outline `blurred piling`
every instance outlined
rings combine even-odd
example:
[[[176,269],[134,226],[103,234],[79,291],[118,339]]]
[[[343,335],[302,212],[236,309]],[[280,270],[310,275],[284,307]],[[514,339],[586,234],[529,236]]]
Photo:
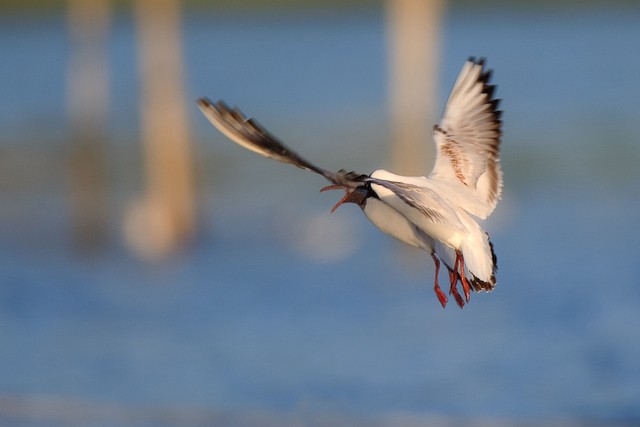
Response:
[[[184,245],[195,231],[196,217],[193,162],[188,127],[183,81],[181,42],[181,12],[179,0],[135,0],[141,92],[140,97],[141,133],[145,166],[145,194],[131,206],[125,219],[125,237],[130,246],[140,255],[146,258],[158,258],[168,254]]]
[[[444,6],[444,0],[387,0],[387,22],[389,46],[391,129],[391,170],[404,175],[425,175],[429,171],[433,161],[434,152],[431,137],[432,126],[437,120],[436,102],[437,72],[439,61],[439,49],[440,27]]]
[[[111,14],[109,0],[68,0],[68,25],[71,50],[68,68],[68,107],[71,120],[71,144],[69,154],[69,175],[72,227],[75,242],[83,248],[94,248],[103,243],[107,228],[107,174],[105,146],[107,135],[109,96],[109,82],[107,52],[106,48]]]

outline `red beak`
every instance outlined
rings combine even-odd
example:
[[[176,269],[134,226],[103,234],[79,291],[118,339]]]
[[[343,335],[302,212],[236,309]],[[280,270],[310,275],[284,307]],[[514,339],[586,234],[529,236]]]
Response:
[[[349,188],[344,186],[336,185],[331,185],[325,187],[320,190],[320,192],[322,192],[330,190],[344,190],[345,194],[343,198],[332,208],[330,212],[334,213],[340,205],[347,201],[351,193]]]

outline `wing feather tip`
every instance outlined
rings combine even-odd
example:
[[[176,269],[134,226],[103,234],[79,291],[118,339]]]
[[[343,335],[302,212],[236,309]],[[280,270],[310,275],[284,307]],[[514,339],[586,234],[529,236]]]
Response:
[[[473,289],[477,292],[484,291],[489,292],[494,290],[497,284],[496,275],[497,269],[498,271],[497,257],[495,253],[494,246],[490,239],[489,233],[486,233],[489,245],[491,256],[491,261],[492,267],[491,276],[488,281],[482,280],[474,276],[470,281]]]
[[[481,57],[469,56],[467,60],[467,61],[473,63],[471,64],[476,65],[483,66],[485,63],[487,58],[480,56]]]
[[[202,108],[203,107],[208,107],[212,106],[212,102],[206,97],[201,97],[196,100],[197,105]]]

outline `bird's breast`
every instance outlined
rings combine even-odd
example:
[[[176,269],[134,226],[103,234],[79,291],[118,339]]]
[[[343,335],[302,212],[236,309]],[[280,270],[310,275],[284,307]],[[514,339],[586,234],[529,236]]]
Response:
[[[417,231],[414,225],[404,216],[390,206],[376,198],[370,197],[363,209],[365,215],[378,229],[402,242],[410,245],[430,252],[433,248],[433,242],[427,239]]]

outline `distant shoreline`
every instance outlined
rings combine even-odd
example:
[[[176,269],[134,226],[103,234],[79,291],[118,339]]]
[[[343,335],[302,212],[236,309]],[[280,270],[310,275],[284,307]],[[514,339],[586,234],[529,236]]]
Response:
[[[182,0],[183,5],[188,9],[234,10],[251,9],[258,11],[262,10],[285,9],[334,9],[375,8],[384,7],[385,0],[272,0],[268,2],[261,0],[235,0],[231,2],[227,0]],[[480,7],[525,8],[538,9],[548,7],[572,8],[599,7],[611,8],[616,7],[638,7],[638,3],[633,0],[541,0],[533,4],[527,0],[451,0],[447,2],[448,7],[465,7],[476,8]],[[5,0],[0,3],[0,12],[20,14],[60,12],[67,6],[67,0]],[[132,0],[111,0],[111,4],[119,11],[126,11],[131,8]]]

